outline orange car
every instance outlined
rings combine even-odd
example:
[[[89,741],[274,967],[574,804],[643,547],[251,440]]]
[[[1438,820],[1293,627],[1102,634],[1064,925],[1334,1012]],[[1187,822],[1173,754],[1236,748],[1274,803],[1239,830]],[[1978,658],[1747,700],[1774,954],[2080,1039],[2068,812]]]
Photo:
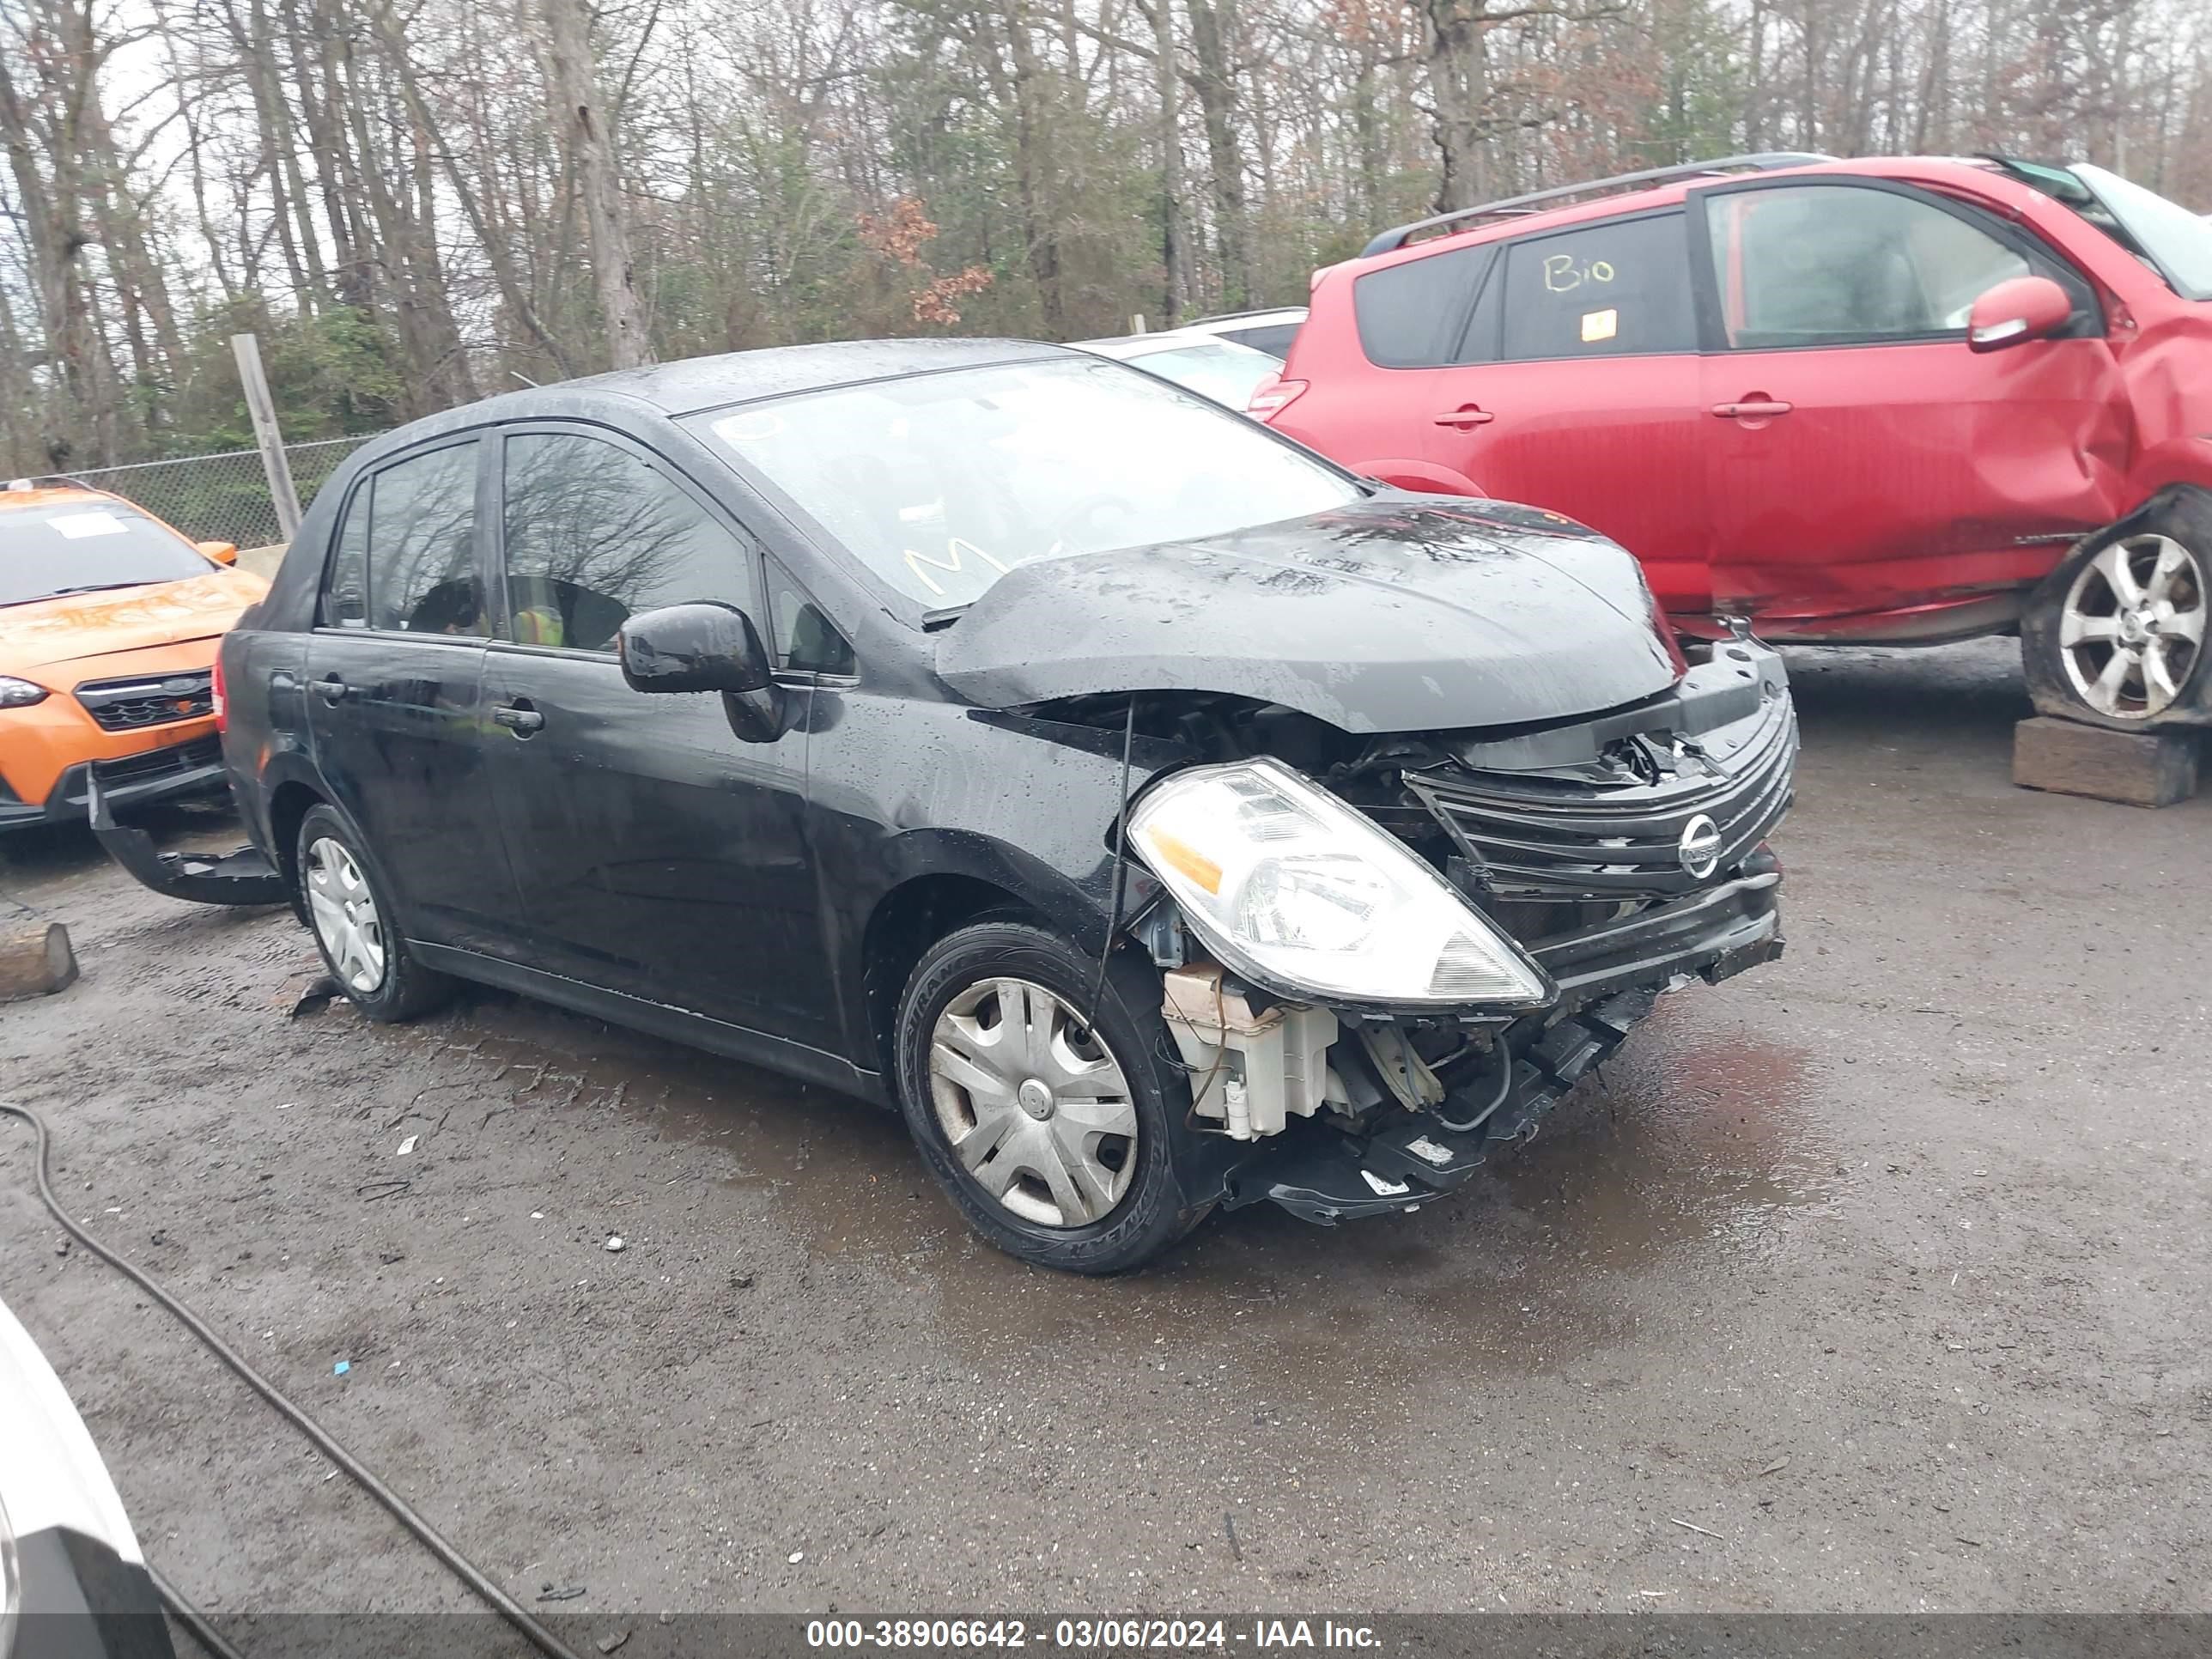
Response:
[[[106,797],[116,806],[222,787],[224,776],[214,713],[213,665],[218,637],[268,591],[264,580],[233,568],[237,550],[228,543],[193,543],[169,526],[116,496],[64,479],[17,480],[0,488],[0,828],[83,817],[94,768]]]

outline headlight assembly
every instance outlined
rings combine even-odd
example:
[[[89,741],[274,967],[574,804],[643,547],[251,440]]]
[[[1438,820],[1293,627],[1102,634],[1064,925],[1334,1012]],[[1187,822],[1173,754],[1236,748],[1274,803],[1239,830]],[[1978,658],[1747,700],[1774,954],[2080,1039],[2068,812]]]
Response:
[[[7,676],[0,676],[0,708],[27,707],[42,701],[49,695],[47,689],[28,681]]]
[[[1224,963],[1262,987],[1282,994],[1395,1006],[1542,1006],[1553,994],[1540,969],[1414,853],[1340,799],[1279,763],[1265,758],[1177,772],[1145,794],[1130,811],[1131,842]]]

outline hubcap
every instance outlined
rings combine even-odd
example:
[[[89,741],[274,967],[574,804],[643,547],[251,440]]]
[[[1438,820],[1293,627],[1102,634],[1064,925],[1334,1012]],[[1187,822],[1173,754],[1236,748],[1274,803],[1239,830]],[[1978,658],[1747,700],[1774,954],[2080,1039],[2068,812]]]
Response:
[[[1044,1227],[1074,1227],[1102,1219],[1125,1197],[1135,1170],[1138,1128],[1135,1108],[1122,1070],[1069,1003],[1043,987],[1020,979],[994,979],[970,985],[948,1004],[934,1026],[929,1063],[933,1109],[961,1166],[985,1193],[1012,1216]]]
[[[2060,617],[2059,647],[2068,678],[2075,691],[2088,707],[2108,716],[2142,720],[2160,713],[2176,700],[2196,665],[2206,629],[2207,599],[2203,567],[2196,554],[2168,537],[2147,533],[2119,540],[2103,550],[2075,576]]]
[[[321,836],[311,843],[306,854],[306,878],[310,914],[317,937],[343,984],[351,993],[371,994],[381,984],[386,969],[386,951],[379,914],[365,877],[348,848],[334,839]]]

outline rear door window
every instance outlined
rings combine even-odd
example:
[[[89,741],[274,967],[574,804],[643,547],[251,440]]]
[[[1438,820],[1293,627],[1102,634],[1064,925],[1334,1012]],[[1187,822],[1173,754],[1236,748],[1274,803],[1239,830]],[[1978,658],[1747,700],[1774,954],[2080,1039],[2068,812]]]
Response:
[[[506,439],[503,522],[509,636],[519,642],[593,652],[611,652],[619,627],[633,614],[669,605],[705,600],[731,603],[760,620],[753,549],[687,490],[624,447],[574,433],[529,432]]]
[[[325,594],[325,621],[337,626],[366,626],[371,629],[483,638],[489,631],[475,550],[477,443],[471,440],[409,458],[377,471],[356,493],[349,506]]]
[[[1703,213],[1726,340],[1735,349],[1921,341],[1963,331],[1974,300],[1999,282],[2032,273],[2024,254],[1956,213],[1900,191],[1856,186],[1821,185],[1748,190],[1706,196]]]
[[[1601,222],[1508,245],[1504,276],[1502,356],[1510,362],[1695,351],[1696,329],[1684,219],[1678,212],[1638,218]]]

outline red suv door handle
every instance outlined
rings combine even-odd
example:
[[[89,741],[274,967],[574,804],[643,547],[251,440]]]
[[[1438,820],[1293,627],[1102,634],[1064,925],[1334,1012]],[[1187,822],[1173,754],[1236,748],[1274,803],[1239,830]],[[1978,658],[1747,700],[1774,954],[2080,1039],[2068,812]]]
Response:
[[[1471,404],[1440,413],[1432,417],[1435,425],[1466,430],[1493,422],[1497,416]]]
[[[1794,405],[1787,402],[1756,398],[1743,401],[1717,404],[1712,407],[1711,413],[1717,417],[1756,420],[1772,418],[1790,412]]]

